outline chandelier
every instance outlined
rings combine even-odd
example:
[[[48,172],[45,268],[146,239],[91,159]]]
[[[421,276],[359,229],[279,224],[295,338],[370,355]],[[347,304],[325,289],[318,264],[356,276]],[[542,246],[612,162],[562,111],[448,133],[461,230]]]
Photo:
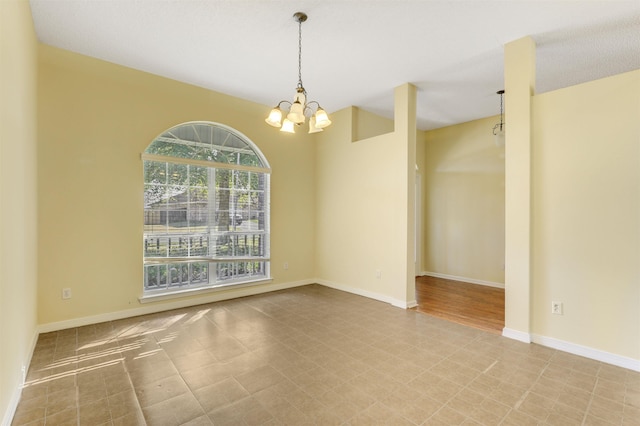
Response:
[[[500,90],[496,92],[500,97],[500,123],[495,125],[493,128],[494,141],[496,146],[500,148],[504,146],[505,142],[505,125],[503,121],[503,96],[505,92],[504,90]]]
[[[292,102],[284,100],[280,101],[271,111],[265,122],[270,125],[277,128],[284,132],[295,133],[294,125],[301,125],[305,123],[307,117],[309,117],[309,133],[314,133],[319,132],[331,124],[327,114],[320,106],[319,102],[313,101],[306,102],[307,93],[302,83],[301,72],[301,64],[302,40],[301,29],[302,23],[307,20],[307,15],[301,12],[297,12],[292,16],[298,24],[298,81],[295,94]],[[280,106],[288,104],[288,113],[282,122],[283,112]]]

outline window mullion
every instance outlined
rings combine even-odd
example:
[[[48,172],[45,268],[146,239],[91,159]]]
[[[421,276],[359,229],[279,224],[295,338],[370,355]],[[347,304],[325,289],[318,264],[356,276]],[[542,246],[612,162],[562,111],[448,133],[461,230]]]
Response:
[[[216,187],[217,183],[216,178],[216,169],[209,166],[207,170],[208,188],[208,203],[207,228],[209,239],[208,256],[213,256],[213,254],[217,249],[217,240],[215,234],[216,224],[217,220],[216,216],[217,212],[217,194]],[[211,284],[212,275],[211,273],[208,280]]]

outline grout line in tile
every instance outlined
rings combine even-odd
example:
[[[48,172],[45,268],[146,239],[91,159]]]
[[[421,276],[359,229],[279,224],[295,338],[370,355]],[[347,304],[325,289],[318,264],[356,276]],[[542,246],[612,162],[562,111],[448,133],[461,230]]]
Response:
[[[499,361],[497,360],[495,360],[492,364],[485,369],[482,373],[485,374],[493,368]]]
[[[75,388],[76,398],[76,422],[77,426],[80,426],[80,404],[79,397],[80,399],[79,390],[79,386],[77,386],[77,374],[75,380],[76,384]],[[46,420],[46,416],[45,419],[45,424],[47,423]]]
[[[142,418],[144,418],[144,413],[140,404],[136,390],[136,388],[131,378],[129,370],[126,363],[123,358],[121,361],[129,384],[130,385],[135,398],[136,403],[139,413]],[[107,400],[109,405],[110,417],[111,415],[110,403],[108,400],[109,396],[107,396]],[[111,420],[113,421],[113,417]]]
[[[585,425],[586,423],[587,417],[591,407],[593,401],[595,396],[595,390],[597,386],[599,379],[596,374],[596,380],[593,388],[590,393],[589,403],[588,403],[583,415],[583,419],[582,420],[581,425]]]

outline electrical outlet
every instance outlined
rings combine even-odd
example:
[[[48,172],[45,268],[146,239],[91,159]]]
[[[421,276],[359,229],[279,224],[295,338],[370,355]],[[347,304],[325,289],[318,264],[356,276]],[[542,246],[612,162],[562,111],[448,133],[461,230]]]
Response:
[[[552,314],[561,315],[563,315],[563,306],[562,302],[554,301],[552,301],[551,306],[552,306],[551,311]]]
[[[380,279],[381,277],[381,270],[376,270],[375,273],[376,279]]]
[[[289,269],[289,265],[288,262],[284,262],[283,267],[284,270],[288,270]]]
[[[72,297],[71,290],[70,288],[63,288],[62,291],[62,299],[69,299]]]

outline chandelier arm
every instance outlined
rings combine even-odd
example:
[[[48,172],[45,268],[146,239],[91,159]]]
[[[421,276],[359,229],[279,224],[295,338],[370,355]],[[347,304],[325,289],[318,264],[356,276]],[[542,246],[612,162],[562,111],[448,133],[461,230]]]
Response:
[[[305,112],[308,110],[314,112],[314,110],[311,106],[311,104],[315,104],[316,105],[315,109],[316,111],[320,108],[320,104],[316,101],[310,101],[306,103],[305,108]]]

